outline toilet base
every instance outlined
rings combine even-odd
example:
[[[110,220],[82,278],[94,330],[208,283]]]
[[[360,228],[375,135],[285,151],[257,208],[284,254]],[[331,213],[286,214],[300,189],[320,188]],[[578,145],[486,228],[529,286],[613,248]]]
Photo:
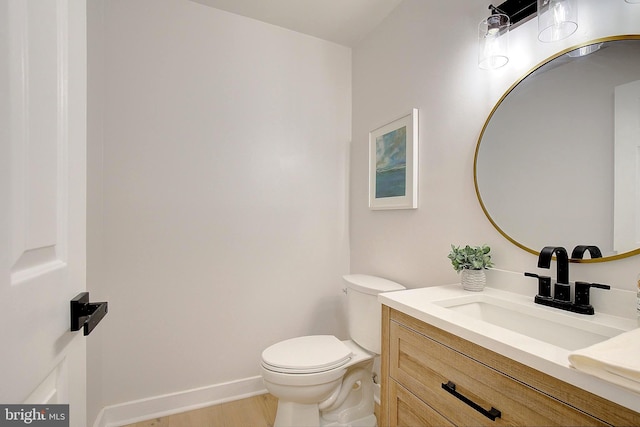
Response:
[[[278,404],[275,421],[274,422],[274,427],[320,427],[320,420],[318,406],[317,404],[303,404],[291,402],[283,402],[281,399]]]
[[[321,427],[377,427],[377,420],[374,414],[369,415],[364,417],[356,420],[351,421],[347,423],[332,422],[326,423],[321,420]]]
[[[291,426],[300,427],[377,427],[377,420],[374,414],[370,414],[361,418],[349,421],[345,423],[337,421],[329,421],[319,416],[318,406],[314,404],[307,405],[290,402],[279,402],[278,405],[274,426],[279,427]]]

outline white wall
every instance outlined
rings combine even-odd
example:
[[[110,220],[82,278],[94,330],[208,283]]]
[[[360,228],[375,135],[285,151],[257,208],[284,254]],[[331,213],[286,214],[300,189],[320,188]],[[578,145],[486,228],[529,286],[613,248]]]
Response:
[[[93,103],[102,103],[103,117],[94,119],[104,132],[91,140],[93,189],[102,193],[101,208],[88,207],[94,215],[90,259],[96,281],[89,285],[93,299],[109,301],[109,314],[89,341],[92,412],[99,407],[259,375],[260,352],[267,346],[286,337],[318,333],[345,335],[341,276],[349,271],[347,217],[348,158],[351,129],[351,49],[184,0],[107,0],[93,10],[103,18],[103,29],[91,31],[90,48],[104,51],[104,58],[93,58],[93,65],[103,62],[102,82],[93,81],[89,91]],[[99,17],[89,22],[100,25]]]
[[[572,37],[557,43],[543,44],[536,41],[537,21],[533,19],[511,31],[511,61],[506,67],[491,72],[477,68],[477,25],[487,14],[487,3],[474,0],[435,2],[420,0],[405,0],[353,53],[353,138],[351,158],[350,215],[351,266],[353,271],[379,275],[414,287],[459,282],[447,258],[450,244],[490,244],[496,267],[519,272],[536,270],[537,258],[512,245],[497,232],[485,217],[477,200],[473,182],[474,150],[484,122],[494,105],[510,86],[542,60],[563,49],[593,39],[617,34],[640,33],[640,5],[631,5],[622,1],[580,0],[580,28]],[[368,132],[408,111],[412,106],[420,109],[419,209],[399,211],[370,211],[367,207],[367,178]],[[622,289],[634,289],[635,278],[640,271],[638,256],[609,263],[571,266],[571,279],[601,281]]]
[[[103,11],[104,1],[87,1],[87,134],[87,284],[92,301],[104,301],[107,294],[102,267],[104,259],[102,248],[104,232],[103,225],[103,205],[102,154],[104,130],[103,126],[104,92],[104,38]],[[87,425],[91,425],[102,406],[102,354],[103,345],[102,331],[110,317],[108,313],[108,318],[87,337]]]

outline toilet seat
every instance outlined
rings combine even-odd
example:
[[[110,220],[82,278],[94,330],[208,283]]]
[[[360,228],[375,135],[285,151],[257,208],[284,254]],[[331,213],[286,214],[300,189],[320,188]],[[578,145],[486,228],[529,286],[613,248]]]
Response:
[[[318,335],[314,336],[305,336],[286,340],[275,344],[262,351],[262,364],[264,368],[276,372],[290,374],[310,374],[328,371],[338,368],[348,363],[353,355],[351,349],[333,335]]]

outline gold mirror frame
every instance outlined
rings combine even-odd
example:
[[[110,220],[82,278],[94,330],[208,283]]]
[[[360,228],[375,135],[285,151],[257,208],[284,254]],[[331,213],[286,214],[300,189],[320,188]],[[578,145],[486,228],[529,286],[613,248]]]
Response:
[[[539,63],[531,69],[514,83],[502,96],[493,108],[484,124],[478,139],[475,151],[473,168],[474,180],[474,185],[477,198],[484,213],[489,221],[502,236],[516,246],[534,255],[539,256],[539,251],[532,249],[517,241],[507,234],[494,220],[489,213],[482,199],[478,185],[477,170],[477,165],[478,155],[483,136],[488,125],[495,112],[502,103],[505,98],[525,79],[541,67],[561,56],[571,51],[593,44],[622,40],[640,40],[640,35],[633,34],[631,35],[624,35],[601,38],[582,43],[563,50]],[[612,261],[629,257],[640,254],[640,248],[619,254],[600,258],[590,259],[571,259],[570,262],[583,263],[591,263]]]

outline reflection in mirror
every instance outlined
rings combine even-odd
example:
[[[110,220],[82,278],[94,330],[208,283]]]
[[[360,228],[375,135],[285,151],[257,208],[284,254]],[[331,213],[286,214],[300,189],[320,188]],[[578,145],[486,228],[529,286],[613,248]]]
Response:
[[[478,142],[474,167],[476,190],[483,209],[492,223],[502,234],[519,247],[536,254],[543,246],[554,245],[572,248],[578,245],[597,245],[604,256],[595,261],[615,259],[640,253],[640,61],[640,36],[628,36],[609,40],[600,40],[591,48],[577,49],[558,56],[536,69],[518,83],[502,98],[489,117]]]

